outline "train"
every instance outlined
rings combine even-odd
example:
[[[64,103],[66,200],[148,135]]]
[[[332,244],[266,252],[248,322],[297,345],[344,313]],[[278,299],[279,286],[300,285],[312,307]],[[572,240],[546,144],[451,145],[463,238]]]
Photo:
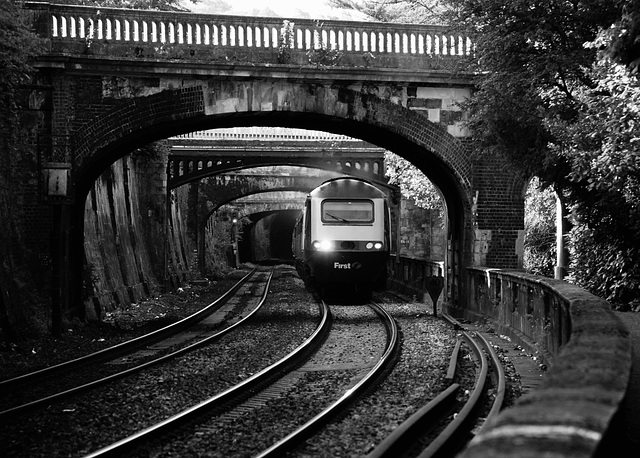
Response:
[[[339,177],[325,181],[307,195],[303,209],[295,224],[292,239],[292,250],[295,266],[302,279],[325,298],[332,293],[341,294],[357,293],[361,298],[370,299],[373,290],[383,290],[387,285],[387,264],[390,252],[391,228],[390,210],[386,194],[376,186],[363,179],[352,177]]]

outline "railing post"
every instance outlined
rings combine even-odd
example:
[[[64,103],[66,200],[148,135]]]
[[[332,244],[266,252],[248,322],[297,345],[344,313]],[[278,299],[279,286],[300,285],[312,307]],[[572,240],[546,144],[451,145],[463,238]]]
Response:
[[[565,221],[563,204],[559,196],[556,194],[556,242],[557,260],[555,270],[555,279],[561,280],[565,277],[567,265],[567,257],[564,244],[564,227]]]

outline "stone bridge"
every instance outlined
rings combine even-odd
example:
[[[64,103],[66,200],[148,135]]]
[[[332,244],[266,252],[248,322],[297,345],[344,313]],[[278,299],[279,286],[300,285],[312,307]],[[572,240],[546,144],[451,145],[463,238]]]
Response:
[[[67,262],[53,259],[53,264],[71,266],[71,273],[61,286],[63,303],[73,303],[82,264],[82,205],[91,186],[106,166],[136,148],[156,140],[214,128],[270,126],[319,130],[356,138],[405,157],[417,165],[442,192],[450,219],[449,294],[455,302],[463,295],[457,278],[469,264],[517,267],[523,226],[523,191],[527,181],[502,168],[497,158],[478,160],[465,140],[464,115],[457,104],[471,93],[471,77],[457,69],[472,50],[472,40],[441,27],[330,21],[323,22],[231,17],[27,3],[36,32],[48,41],[48,50],[34,62],[39,74],[30,94],[32,111],[43,120],[33,140],[34,161],[42,165],[44,199],[34,201],[34,214],[43,219],[43,205],[53,204],[60,214],[59,235],[71,254]],[[40,253],[51,251],[37,229],[40,222],[29,235]],[[317,54],[326,49],[335,50],[335,60],[316,60]]]
[[[358,176],[385,188],[388,181],[384,174],[384,149],[347,136],[299,129],[247,128],[243,129],[218,129],[210,131],[192,133],[170,138],[171,150],[167,172],[169,189],[209,176],[253,167],[270,166],[296,166],[335,171],[337,173]]]
[[[243,197],[261,193],[289,191],[309,192],[326,180],[326,176],[296,176],[229,174],[212,176],[204,180],[200,186],[201,192],[206,201],[206,209],[208,213],[202,215],[203,221],[207,219],[210,213],[216,211],[220,206]]]

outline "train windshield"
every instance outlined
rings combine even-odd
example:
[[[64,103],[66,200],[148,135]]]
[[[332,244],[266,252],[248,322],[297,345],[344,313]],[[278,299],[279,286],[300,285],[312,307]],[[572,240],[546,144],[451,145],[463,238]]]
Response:
[[[372,223],[374,219],[374,208],[373,201],[367,200],[324,200],[322,203],[322,221],[326,223]]]

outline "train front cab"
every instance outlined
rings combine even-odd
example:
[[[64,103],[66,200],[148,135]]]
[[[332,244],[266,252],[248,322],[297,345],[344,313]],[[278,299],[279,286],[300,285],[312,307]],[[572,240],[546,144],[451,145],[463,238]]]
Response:
[[[338,294],[347,294],[354,291],[367,299],[373,289],[383,289],[386,285],[386,266],[389,254],[389,212],[386,202],[383,198],[369,198],[365,197],[349,199],[330,198],[310,199],[310,214],[320,217],[308,219],[308,254],[307,261],[311,276],[319,287],[322,295],[326,297],[329,293]]]

